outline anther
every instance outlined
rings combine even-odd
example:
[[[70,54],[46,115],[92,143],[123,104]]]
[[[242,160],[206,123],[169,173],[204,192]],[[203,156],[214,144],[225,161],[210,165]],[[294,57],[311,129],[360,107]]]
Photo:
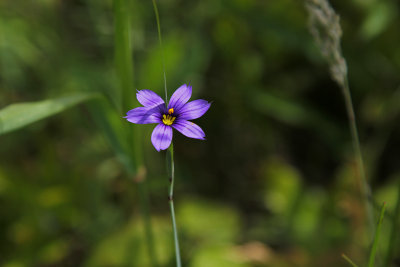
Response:
[[[169,114],[172,114],[174,111],[173,107],[172,109],[171,107],[168,111]]]
[[[176,118],[177,117],[173,117],[172,115],[163,114],[163,120],[162,120],[164,124],[170,126],[168,125],[172,125]]]

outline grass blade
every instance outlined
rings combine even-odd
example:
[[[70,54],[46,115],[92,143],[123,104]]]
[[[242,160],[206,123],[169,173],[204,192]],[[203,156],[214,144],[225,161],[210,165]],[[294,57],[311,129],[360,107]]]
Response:
[[[352,261],[347,255],[343,254],[342,253],[342,258],[344,258],[351,266],[356,267],[360,267]]]
[[[28,102],[12,104],[0,110],[0,135],[19,129],[42,119],[49,117],[65,110],[71,107],[100,95],[95,93],[74,93],[76,94],[57,98],[34,102]]]
[[[368,267],[373,267],[375,264],[375,257],[378,244],[380,235],[380,232],[382,224],[385,211],[386,207],[386,203],[383,203],[380,214],[380,216],[376,230],[374,238],[371,249],[369,260]]]
[[[389,267],[391,264],[392,259],[393,261],[394,252],[395,248],[396,240],[398,237],[398,227],[400,212],[400,179],[398,182],[398,190],[397,201],[394,213],[393,212],[393,217],[391,221],[391,226],[389,243],[385,260],[385,264],[384,265],[385,267]]]
[[[356,118],[352,101],[348,80],[347,64],[341,50],[341,42],[342,30],[340,24],[339,16],[331,6],[328,0],[305,0],[306,6],[309,16],[310,31],[319,47],[322,54],[328,62],[332,78],[339,86],[342,92],[345,104],[349,125],[353,147],[355,161],[357,165],[358,172],[355,177],[359,180],[360,188],[363,198],[370,236],[371,241],[375,230],[373,207],[369,201],[371,197],[371,192],[366,175],[357,126]]]
[[[114,25],[115,33],[114,43],[115,47],[115,62],[117,75],[120,84],[119,91],[122,98],[120,102],[120,112],[124,114],[129,110],[133,108],[134,95],[133,55],[131,35],[131,19],[130,15],[131,9],[131,0],[114,0],[114,17],[115,21]],[[120,141],[126,144],[126,150],[129,155],[130,162],[128,171],[130,175],[136,176],[136,180],[140,196],[139,204],[141,208],[141,212],[144,220],[145,232],[149,257],[152,267],[158,266],[154,243],[150,218],[148,193],[146,187],[146,170],[144,165],[141,128],[137,127],[134,130],[131,124],[125,121],[125,124],[120,129],[126,133],[126,142]]]
[[[115,21],[114,26],[115,34],[114,38],[115,48],[115,61],[119,83],[120,83],[121,101],[120,111],[125,112],[132,108],[132,102],[134,98],[133,75],[133,64],[131,34],[131,29],[129,11],[130,13],[129,2],[131,1],[123,0],[114,0],[114,17]]]

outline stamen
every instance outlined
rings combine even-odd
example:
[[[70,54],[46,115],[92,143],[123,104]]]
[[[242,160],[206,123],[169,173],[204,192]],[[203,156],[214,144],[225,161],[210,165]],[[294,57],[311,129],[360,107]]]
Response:
[[[170,115],[163,114],[163,118],[162,122],[166,125],[172,125],[176,118],[177,117],[174,117]]]
[[[174,111],[173,107],[172,109],[171,107],[168,111],[169,114],[172,114]]]

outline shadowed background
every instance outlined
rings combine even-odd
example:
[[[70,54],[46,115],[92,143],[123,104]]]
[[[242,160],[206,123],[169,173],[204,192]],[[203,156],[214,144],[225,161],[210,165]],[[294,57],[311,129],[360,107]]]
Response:
[[[207,0],[203,1],[166,0],[159,5],[169,95],[183,83],[192,83],[194,97],[214,102],[209,111],[195,122],[206,132],[207,141],[191,140],[174,131],[176,175],[175,202],[184,266],[202,266],[349,266],[340,256],[343,252],[361,264],[367,251],[363,209],[360,199],[345,108],[340,89],[330,78],[329,70],[308,30],[307,12],[302,1]],[[174,266],[172,235],[167,198],[168,182],[165,165],[165,152],[157,153],[149,139],[154,125],[128,125],[122,118],[128,110],[120,110],[110,115],[104,111],[105,101],[94,100],[0,137],[0,265],[9,267],[34,266],[151,266],[147,252],[138,185],[140,179],[126,171],[98,122],[105,112],[114,121],[139,132],[146,170],[146,181],[156,254],[158,266]],[[0,2],[0,109],[12,103],[36,101],[82,91],[102,92],[112,104],[120,98],[114,59],[114,22],[112,1],[74,0],[7,1]],[[399,73],[400,67],[399,2],[392,0],[332,1],[332,5],[341,17],[343,54],[348,64],[350,84],[368,176],[372,188],[377,215],[381,202],[386,201],[388,209],[380,241],[381,261],[388,246],[390,223],[395,214],[400,172],[400,86]],[[133,53],[133,89],[152,89],[163,96],[162,51],[157,40],[157,28],[151,1],[133,1],[129,2]],[[132,108],[139,106],[137,100],[131,99]],[[400,239],[396,239],[395,246],[398,254]]]

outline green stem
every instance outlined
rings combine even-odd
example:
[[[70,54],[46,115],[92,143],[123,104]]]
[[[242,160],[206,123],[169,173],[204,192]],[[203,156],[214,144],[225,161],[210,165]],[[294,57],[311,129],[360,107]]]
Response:
[[[371,239],[372,239],[375,229],[374,216],[373,207],[370,200],[371,198],[371,191],[369,187],[365,172],[364,162],[361,150],[360,145],[359,137],[356,122],[355,115],[353,107],[351,94],[349,88],[347,76],[346,75],[344,84],[341,86],[347,112],[351,134],[353,147],[355,155],[356,162],[360,180],[361,193],[364,200],[365,208]]]
[[[346,260],[352,267],[358,267],[358,265],[351,260],[347,255],[343,254],[342,253],[342,258]]]
[[[374,238],[371,249],[370,256],[369,260],[368,267],[374,267],[375,265],[375,257],[379,240],[381,228],[383,220],[386,207],[386,203],[383,203],[381,210],[379,219]]]
[[[176,266],[181,267],[181,261],[179,244],[177,228],[175,215],[173,199],[174,177],[175,176],[174,163],[173,144],[172,142],[169,148],[170,164],[170,178],[169,193],[168,197],[170,209],[173,228],[174,240],[176,259]],[[168,102],[168,96],[167,89],[166,74],[165,65],[164,52],[162,43],[161,30],[159,15],[156,0],[152,0],[153,5],[156,18],[158,34],[159,42],[162,55],[163,76],[164,80],[165,100],[166,105]]]
[[[160,23],[159,14],[157,6],[156,0],[152,0],[154,10],[156,18],[158,34],[159,42],[162,55],[162,59],[163,75],[164,81],[165,99],[165,103],[168,103],[167,86],[166,78],[165,63],[164,51],[162,43],[161,30]]]
[[[400,181],[399,179],[398,184],[397,201],[394,213],[393,212],[393,217],[391,221],[390,238],[384,265],[385,267],[389,267],[390,266],[393,259],[394,252],[395,248],[396,240],[398,237],[398,230],[399,232],[398,226],[400,214]]]
[[[168,198],[170,207],[172,221],[174,237],[175,250],[176,258],[176,265],[177,267],[181,267],[181,261],[179,243],[175,215],[173,199],[174,178],[175,174],[174,165],[174,163],[173,142],[169,148],[170,158],[170,175],[169,182],[170,180],[169,190],[169,194]]]

